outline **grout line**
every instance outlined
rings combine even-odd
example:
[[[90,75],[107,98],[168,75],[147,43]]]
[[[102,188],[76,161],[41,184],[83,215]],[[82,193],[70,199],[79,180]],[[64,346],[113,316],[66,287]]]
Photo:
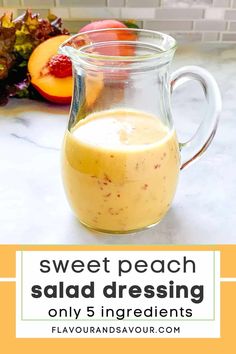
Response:
[[[201,19],[203,20],[206,19],[206,8],[203,8],[203,15]]]

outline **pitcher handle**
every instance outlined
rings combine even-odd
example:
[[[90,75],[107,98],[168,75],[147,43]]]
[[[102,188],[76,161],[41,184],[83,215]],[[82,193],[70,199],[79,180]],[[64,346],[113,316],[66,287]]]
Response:
[[[172,93],[174,89],[186,81],[193,80],[200,82],[204,92],[208,104],[206,113],[195,134],[187,141],[183,143],[179,143],[181,154],[181,169],[185,168],[188,165],[201,156],[210,144],[216,132],[217,127],[222,106],[221,94],[218,86],[213,76],[206,70],[197,66],[185,66],[175,71],[171,76],[170,88]]]

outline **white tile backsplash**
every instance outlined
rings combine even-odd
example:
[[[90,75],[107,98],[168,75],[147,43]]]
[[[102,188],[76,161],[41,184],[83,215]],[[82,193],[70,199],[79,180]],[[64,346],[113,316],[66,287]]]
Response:
[[[47,8],[31,8],[32,12],[35,13],[39,14],[44,17],[48,17],[47,16],[49,12],[49,7]],[[22,9],[18,9],[17,12],[17,16],[19,16],[23,14],[25,12],[26,8],[20,8]]]
[[[226,30],[227,26],[227,25],[226,21],[212,21],[200,20],[202,21],[197,21],[195,24],[195,30],[212,31],[222,31]]]
[[[107,0],[108,7],[120,7],[125,6],[125,0]]]
[[[223,8],[230,7],[231,1],[233,0],[213,0],[213,6],[215,7],[219,7]]]
[[[139,26],[154,30],[158,30],[170,33],[180,41],[199,41],[214,42],[219,41],[236,42],[236,0],[0,0],[0,15],[7,10],[12,10],[15,16],[22,13],[28,7],[35,11],[39,12],[42,16],[47,16],[49,10],[64,20],[65,26],[69,29],[71,33],[76,32],[87,23],[100,19],[119,19],[123,20],[136,19]]]
[[[121,8],[121,18],[124,19],[128,19],[132,18],[139,19],[154,19],[155,17],[155,8],[129,8],[123,7],[125,8]]]
[[[161,3],[163,7],[172,7],[176,8],[193,7],[205,7],[210,6],[213,4],[213,0],[162,0],[162,3]]]
[[[155,17],[156,19],[167,20],[186,19],[199,19],[203,18],[203,9],[194,9],[190,8],[184,9],[177,9],[168,8],[164,9],[156,9],[156,13]]]
[[[234,33],[222,33],[222,41],[232,42],[236,42],[236,32]]]
[[[225,19],[228,20],[236,20],[236,10],[226,10],[225,15]]]
[[[200,32],[169,32],[170,35],[174,37],[179,42],[200,42],[202,39],[202,33]]]
[[[214,42],[218,41],[220,37],[220,33],[218,32],[206,32],[204,33],[203,34],[203,41],[210,42]]]
[[[72,33],[76,33],[83,27],[89,23],[91,21],[86,21],[80,20],[82,21],[74,20],[76,21],[70,20],[66,20],[63,22],[65,27],[66,28]]]
[[[22,0],[22,3],[24,7],[35,8],[42,7],[49,8],[50,6],[54,6],[54,0]]]
[[[140,7],[138,8],[147,7],[154,7],[154,8],[159,6],[160,4],[160,0],[126,0],[126,6],[129,7]]]
[[[77,8],[69,8],[70,16],[71,18],[84,19],[89,19],[93,20],[96,19],[100,19],[119,18],[120,16],[120,8],[96,7],[91,7],[85,8],[79,7]]]
[[[145,21],[144,24],[145,28],[153,30],[167,31],[171,31],[176,30],[176,31],[185,30],[192,30],[193,24],[193,22],[191,21]]]
[[[10,7],[17,7],[21,5],[20,0],[3,0],[2,2],[3,6]]]
[[[235,22],[231,22],[229,25],[229,31],[233,31],[236,32],[236,20]]]
[[[207,20],[224,20],[225,13],[225,9],[223,8],[207,8],[205,11],[205,17],[203,17]]]
[[[59,2],[60,6],[73,7],[96,7],[105,6],[106,4],[106,0],[59,0]],[[41,0],[37,0],[39,1]]]
[[[12,8],[8,7],[4,7],[3,6],[2,11],[0,7],[0,17],[3,13],[7,12],[11,12],[13,15],[13,17],[16,17],[17,15],[17,9],[13,7]]]
[[[50,12],[56,15],[57,16],[62,18],[65,19],[65,20],[70,18],[69,10],[68,8],[60,7],[52,7],[54,8],[50,8]]]

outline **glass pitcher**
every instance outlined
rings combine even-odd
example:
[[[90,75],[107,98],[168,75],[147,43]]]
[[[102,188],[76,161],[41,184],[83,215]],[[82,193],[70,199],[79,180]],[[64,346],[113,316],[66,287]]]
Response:
[[[176,49],[176,40],[168,35],[153,31],[123,28],[98,30],[81,33],[72,37],[62,44],[59,52],[70,57],[73,65],[74,89],[69,122],[64,140],[62,161],[63,181],[68,200],[75,214],[83,225],[98,231],[113,233],[126,233],[135,231],[158,224],[170,207],[175,193],[180,170],[187,166],[202,154],[209,145],[215,134],[221,107],[221,97],[218,86],[210,73],[200,67],[192,66],[183,67],[170,75],[169,68]],[[208,105],[206,114],[197,131],[188,142],[178,142],[172,118],[170,100],[172,91],[180,84],[191,79],[199,81],[203,88]]]

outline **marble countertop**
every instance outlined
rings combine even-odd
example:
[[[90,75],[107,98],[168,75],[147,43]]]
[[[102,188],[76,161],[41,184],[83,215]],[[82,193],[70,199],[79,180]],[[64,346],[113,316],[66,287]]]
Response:
[[[47,103],[12,99],[8,105],[0,109],[0,244],[170,244],[197,244],[236,243],[236,50],[229,46],[215,47],[208,45],[208,47],[185,47],[177,51],[172,70],[185,65],[199,65],[204,67],[215,76],[221,88],[223,99],[223,109],[217,134],[210,147],[202,158],[181,173],[179,184],[174,202],[168,214],[160,224],[153,228],[135,234],[116,236],[92,232],[84,228],[73,215],[67,203],[63,190],[60,172],[60,149],[68,118],[68,107],[60,107]],[[174,94],[172,100],[174,118],[180,140],[187,139],[192,135],[203,116],[205,107],[202,92],[195,82],[179,88]]]

